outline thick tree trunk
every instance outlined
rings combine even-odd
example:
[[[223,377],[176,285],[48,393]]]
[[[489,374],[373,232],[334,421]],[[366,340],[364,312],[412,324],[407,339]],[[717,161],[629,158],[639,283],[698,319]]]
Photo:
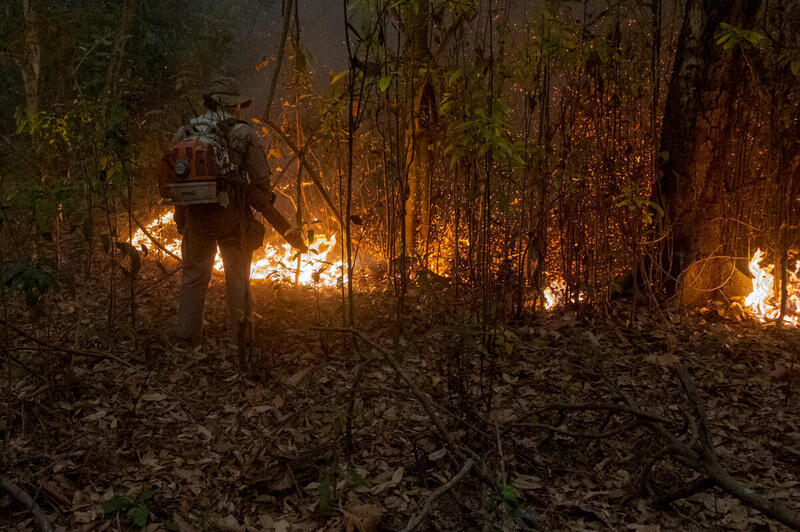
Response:
[[[657,192],[659,202],[664,210],[667,238],[661,262],[668,279],[666,284],[669,292],[678,293],[691,284],[692,294],[682,302],[689,304],[699,303],[711,296],[714,288],[725,284],[725,278],[735,272],[730,261],[708,258],[727,254],[727,244],[722,238],[727,206],[730,142],[736,120],[734,104],[747,76],[746,65],[740,49],[725,50],[716,44],[714,35],[723,21],[739,27],[750,25],[760,6],[762,0],[688,0],[668,93],[661,137],[661,160]]]

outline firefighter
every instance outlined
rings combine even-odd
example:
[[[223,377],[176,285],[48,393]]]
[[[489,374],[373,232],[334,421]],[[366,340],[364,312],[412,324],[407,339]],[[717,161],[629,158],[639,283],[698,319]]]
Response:
[[[253,251],[262,245],[264,229],[254,217],[251,208],[255,208],[292,246],[302,252],[307,252],[300,230],[289,223],[273,205],[275,197],[270,188],[268,167],[263,142],[253,127],[247,122],[240,120],[241,110],[250,105],[251,100],[241,97],[237,81],[230,78],[218,78],[203,96],[208,112],[194,119],[176,133],[173,144],[191,135],[213,134],[224,152],[226,175],[218,202],[175,207],[174,217],[179,232],[182,236],[182,254],[183,264],[178,306],[177,335],[182,344],[194,345],[201,338],[203,306],[218,246],[223,261],[225,277],[226,300],[239,345],[251,342],[249,277]]]

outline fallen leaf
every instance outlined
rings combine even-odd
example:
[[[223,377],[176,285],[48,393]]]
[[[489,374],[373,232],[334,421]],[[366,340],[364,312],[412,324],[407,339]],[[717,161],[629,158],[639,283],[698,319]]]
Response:
[[[349,503],[344,509],[345,524],[347,532],[372,532],[376,531],[383,514],[383,509],[381,505],[377,504]]]
[[[232,515],[228,515],[227,517],[221,518],[217,521],[217,524],[221,530],[228,532],[245,532],[245,527],[239,524],[238,520]]]
[[[305,376],[308,372],[308,368],[299,371],[294,374],[284,381],[290,386],[294,387],[298,385],[299,383]]]
[[[378,494],[387,489],[395,487],[400,483],[403,477],[404,473],[404,468],[401,466],[394,472],[390,480],[381,483],[377,485],[372,488],[372,494]]]
[[[661,355],[655,354],[651,354],[644,357],[645,361],[661,366],[667,367],[676,365],[680,361],[680,357],[670,353]]]
[[[165,400],[167,397],[167,395],[162,393],[151,393],[149,394],[144,394],[141,396],[141,400],[146,401],[152,401],[152,402]]]
[[[533,475],[519,475],[513,480],[512,484],[515,488],[523,490],[532,490],[539,489],[544,487],[544,483],[541,478]]]

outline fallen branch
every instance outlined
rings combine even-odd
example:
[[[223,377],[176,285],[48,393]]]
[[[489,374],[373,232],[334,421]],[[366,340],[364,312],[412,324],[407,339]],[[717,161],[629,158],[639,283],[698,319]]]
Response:
[[[135,216],[131,215],[131,219],[149,240],[159,249],[163,252],[177,261],[182,262],[181,257],[175,254],[169,250],[154,237],[146,228]]]
[[[553,433],[575,438],[586,439],[605,439],[620,434],[640,424],[635,420],[612,428],[602,432],[579,432],[571,431],[550,425],[546,424],[532,423],[517,423],[513,426],[519,427],[543,429]]]
[[[771,500],[766,497],[755,492],[741,481],[732,476],[721,464],[718,456],[714,450],[707,419],[707,415],[698,391],[685,366],[681,366],[675,371],[697,414],[698,422],[698,441],[696,446],[703,459],[701,463],[702,473],[706,474],[713,480],[715,485],[746,504],[787,526],[795,530],[800,530],[800,514],[781,503]]]
[[[455,486],[461,479],[468,474],[475,464],[474,460],[469,459],[462,467],[456,475],[444,484],[432,492],[427,499],[420,513],[414,516],[403,530],[403,532],[410,532],[416,529],[424,520],[430,512],[435,501],[444,494]]]
[[[656,501],[657,506],[665,507],[675,501],[687,498],[695,494],[710,488],[714,486],[714,481],[704,476],[697,479],[675,489],[659,497]]]
[[[548,410],[602,410],[617,411],[630,414],[645,420],[662,423],[670,423],[671,420],[652,414],[641,409],[627,404],[607,403],[553,403],[542,406],[537,412]]]
[[[0,476],[0,486],[16,499],[24,505],[30,510],[40,528],[44,532],[52,532],[53,528],[49,519],[42,508],[35,502],[31,496],[14,483],[8,478],[4,476]]]
[[[644,486],[651,470],[657,462],[667,457],[700,474],[701,478],[673,490],[657,499],[657,504],[663,505],[711,487],[717,487],[767,516],[795,530],[800,530],[800,513],[779,502],[771,500],[755,492],[740,480],[731,475],[723,466],[715,450],[706,411],[697,388],[684,365],[676,368],[676,374],[689,400],[693,413],[685,414],[686,425],[676,436],[676,430],[669,428],[674,422],[665,418],[645,412],[632,398],[604,376],[606,381],[625,404],[605,403],[561,404],[550,404],[540,408],[537,412],[549,410],[597,410],[620,411],[637,417],[643,425],[659,435],[666,441],[665,446],[645,463],[640,482]],[[569,436],[586,438],[610,436],[617,428],[601,433],[580,433],[544,424],[515,422],[512,426],[522,426],[539,428]],[[682,439],[679,435],[688,432],[688,438]]]
[[[8,323],[4,320],[0,318],[0,324],[4,325],[17,334],[38,345],[47,349],[73,355],[99,359],[109,359],[114,360],[134,370],[139,371],[133,364],[113,354],[103,352],[68,348],[49,343],[39,339]]]

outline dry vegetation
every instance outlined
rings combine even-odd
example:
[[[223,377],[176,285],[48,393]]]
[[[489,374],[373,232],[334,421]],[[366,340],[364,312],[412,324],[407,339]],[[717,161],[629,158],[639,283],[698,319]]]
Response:
[[[124,0],[13,0],[0,8],[0,530],[278,530],[765,530],[800,529],[800,273],[792,269],[800,251],[800,4],[792,0],[529,0],[362,0],[308,1]],[[300,260],[274,237],[255,256],[252,287],[255,342],[252,352],[231,343],[222,274],[215,273],[206,302],[204,341],[194,348],[175,342],[175,308],[181,272],[179,239],[153,175],[173,133],[208,100],[203,91],[220,75],[235,76],[255,103],[243,115],[262,137],[278,208],[302,230],[312,250]],[[331,72],[314,55],[332,51]]]
[[[221,279],[215,279],[209,293],[206,342],[192,350],[176,348],[170,341],[173,310],[163,302],[176,292],[176,275],[160,281],[161,270],[146,260],[139,300],[140,332],[134,337],[120,329],[117,342],[91,316],[104,311],[88,286],[54,297],[51,312],[39,317],[36,328],[9,329],[3,396],[3,457],[16,485],[31,494],[56,524],[68,530],[137,529],[136,516],[146,518],[150,530],[336,530],[380,515],[380,529],[401,529],[422,510],[427,497],[454,476],[469,459],[474,470],[431,504],[422,529],[629,529],[636,530],[775,529],[774,522],[707,482],[669,504],[670,493],[707,477],[663,454],[670,441],[629,408],[641,409],[687,443],[698,435],[691,403],[674,372],[677,366],[688,368],[708,412],[708,427],[722,466],[758,492],[799,510],[800,434],[796,368],[791,367],[800,333],[723,317],[714,308],[695,314],[638,311],[632,316],[626,306],[615,307],[606,319],[578,320],[566,309],[536,316],[491,332],[497,349],[481,350],[481,331],[468,316],[451,314],[440,302],[448,296],[434,288],[420,290],[401,324],[390,319],[394,298],[374,292],[359,296],[358,329],[368,332],[368,341],[319,329],[341,324],[340,297],[335,289],[314,290],[259,282],[254,286],[257,344],[250,366],[237,368],[235,346],[226,345],[227,324]],[[8,493],[0,499],[6,529],[33,529],[33,516]],[[411,379],[410,385],[399,376],[379,349],[392,353]],[[456,446],[452,449],[429,415],[433,413]],[[428,413],[415,393],[430,397],[434,410]],[[23,312],[22,301],[13,301],[7,311]]]

